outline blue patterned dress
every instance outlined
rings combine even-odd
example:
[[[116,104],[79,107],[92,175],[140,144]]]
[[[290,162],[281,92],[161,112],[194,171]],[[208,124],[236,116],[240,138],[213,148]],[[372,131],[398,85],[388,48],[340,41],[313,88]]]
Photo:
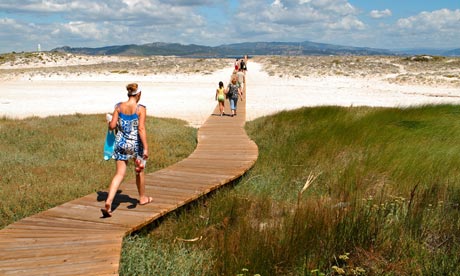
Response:
[[[143,145],[140,138],[138,129],[139,123],[139,117],[137,113],[140,106],[139,103],[134,114],[129,115],[122,113],[119,109],[119,116],[117,126],[117,132],[115,141],[115,145],[113,157],[116,160],[128,160],[132,158],[143,155]],[[120,103],[118,103],[116,108],[119,108]]]

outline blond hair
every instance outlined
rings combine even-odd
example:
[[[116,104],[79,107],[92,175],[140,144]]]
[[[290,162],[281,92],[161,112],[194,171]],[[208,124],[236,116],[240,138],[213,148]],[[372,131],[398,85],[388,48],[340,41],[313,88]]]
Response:
[[[134,95],[138,94],[138,87],[139,87],[137,83],[131,83],[127,85],[126,88],[128,92],[128,96],[136,96]]]

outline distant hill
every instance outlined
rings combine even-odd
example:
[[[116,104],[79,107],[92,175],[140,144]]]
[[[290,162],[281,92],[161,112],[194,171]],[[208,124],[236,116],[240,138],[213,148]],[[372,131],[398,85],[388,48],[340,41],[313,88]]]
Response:
[[[318,43],[306,41],[302,42],[260,42],[242,43],[222,45],[214,47],[190,44],[186,45],[175,43],[165,43],[159,42],[140,45],[129,45],[111,46],[96,48],[74,48],[67,46],[53,49],[52,51],[78,54],[95,55],[115,55],[132,56],[169,55],[187,57],[239,57],[246,54],[251,56],[256,55],[394,55],[396,54],[388,50],[362,47],[355,47]]]
[[[359,47],[355,47],[345,46],[304,41],[305,42],[264,42],[244,43],[224,45],[218,47],[229,53],[243,53],[251,55],[395,55],[392,52],[384,49],[379,49]]]
[[[157,43],[153,43],[141,45],[130,44],[132,45],[109,46],[96,48],[90,48],[86,47],[80,48],[74,48],[67,46],[56,48],[50,51],[57,52],[92,55],[112,55],[135,56],[139,56],[162,55],[162,56],[171,55],[181,56],[200,55],[205,53],[211,55],[215,54],[209,51],[213,48],[212,47],[193,45],[184,45],[176,43],[163,43],[159,42]]]
[[[460,48],[456,49],[455,49],[448,51],[444,52],[444,54],[442,55],[449,56],[460,56]]]
[[[410,49],[405,49],[393,50],[393,52],[399,55],[425,55],[444,56],[460,56],[460,49],[447,50],[447,49],[426,48],[414,48]]]

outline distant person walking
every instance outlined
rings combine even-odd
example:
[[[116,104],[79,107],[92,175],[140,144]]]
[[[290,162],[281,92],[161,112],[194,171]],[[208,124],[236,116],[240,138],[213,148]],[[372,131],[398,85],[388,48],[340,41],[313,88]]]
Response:
[[[224,85],[222,81],[220,81],[218,85],[220,86],[216,89],[216,92],[215,99],[218,101],[220,113],[220,116],[224,116],[225,98],[225,92]]]
[[[237,76],[238,83],[242,91],[244,90],[245,86],[245,74],[243,68],[240,68],[236,74]]]
[[[112,203],[119,187],[125,176],[129,158],[130,159],[142,158],[144,160],[148,159],[148,148],[145,124],[146,118],[146,107],[138,103],[141,97],[141,90],[136,82],[126,85],[128,99],[127,101],[116,104],[111,121],[109,123],[109,129],[116,129],[117,131],[115,142],[115,147],[113,157],[116,161],[116,172],[110,184],[108,195],[105,203],[105,207],[101,211],[104,217],[112,217]],[[146,164],[140,164],[136,161],[136,184],[139,195],[139,204],[144,205],[152,202],[153,198],[145,195],[145,179],[143,167]]]
[[[237,71],[239,70],[240,66],[240,60],[237,58],[234,64],[234,70]]]
[[[239,70],[243,70],[241,71],[246,72],[247,70],[247,55],[245,55],[244,60],[243,58],[240,62],[240,65]]]
[[[231,83],[233,78],[237,78],[238,80],[238,74],[237,76],[238,70],[233,70],[231,76],[230,74],[229,83]]]
[[[242,96],[242,93],[237,81],[237,76],[233,76],[230,83],[228,85],[226,91],[226,93],[229,99],[231,111],[232,113],[231,115],[232,117],[237,115],[237,105],[239,97],[243,97]],[[240,99],[243,100],[242,98]]]

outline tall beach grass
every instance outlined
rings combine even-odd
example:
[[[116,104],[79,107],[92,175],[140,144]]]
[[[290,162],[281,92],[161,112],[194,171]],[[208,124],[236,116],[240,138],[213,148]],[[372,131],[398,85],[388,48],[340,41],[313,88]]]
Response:
[[[105,115],[85,115],[77,114],[70,116],[56,116],[44,118],[33,117],[22,120],[15,120],[4,118],[0,120],[0,228],[20,219],[88,194],[107,189],[115,169],[114,161],[104,161],[102,157],[104,140],[107,128],[105,121]],[[149,117],[146,124],[151,155],[146,171],[148,173],[170,165],[188,156],[194,149],[196,145],[196,129],[187,126],[184,121],[172,119],[161,119]],[[133,179],[135,175],[133,169],[128,171],[127,179]]]
[[[443,105],[408,108],[325,107],[307,108],[283,112],[247,123],[247,131],[259,146],[259,158],[253,169],[231,187],[221,189],[211,196],[193,204],[186,211],[170,215],[160,224],[140,234],[142,241],[126,240],[121,271],[122,275],[141,275],[148,268],[152,275],[163,275],[161,270],[153,269],[167,261],[171,264],[166,275],[451,275],[460,275],[460,220],[459,216],[460,182],[460,106]],[[189,252],[184,258],[189,262],[199,264],[205,259],[208,265],[197,271],[190,267],[188,271],[181,265],[174,269],[177,253],[171,254],[166,261],[159,254],[164,250],[171,252]],[[128,248],[149,247],[148,251],[158,255],[141,264],[135,262],[139,257]],[[314,181],[300,194],[308,179],[313,177]],[[182,239],[194,239],[194,242],[183,242]]]

